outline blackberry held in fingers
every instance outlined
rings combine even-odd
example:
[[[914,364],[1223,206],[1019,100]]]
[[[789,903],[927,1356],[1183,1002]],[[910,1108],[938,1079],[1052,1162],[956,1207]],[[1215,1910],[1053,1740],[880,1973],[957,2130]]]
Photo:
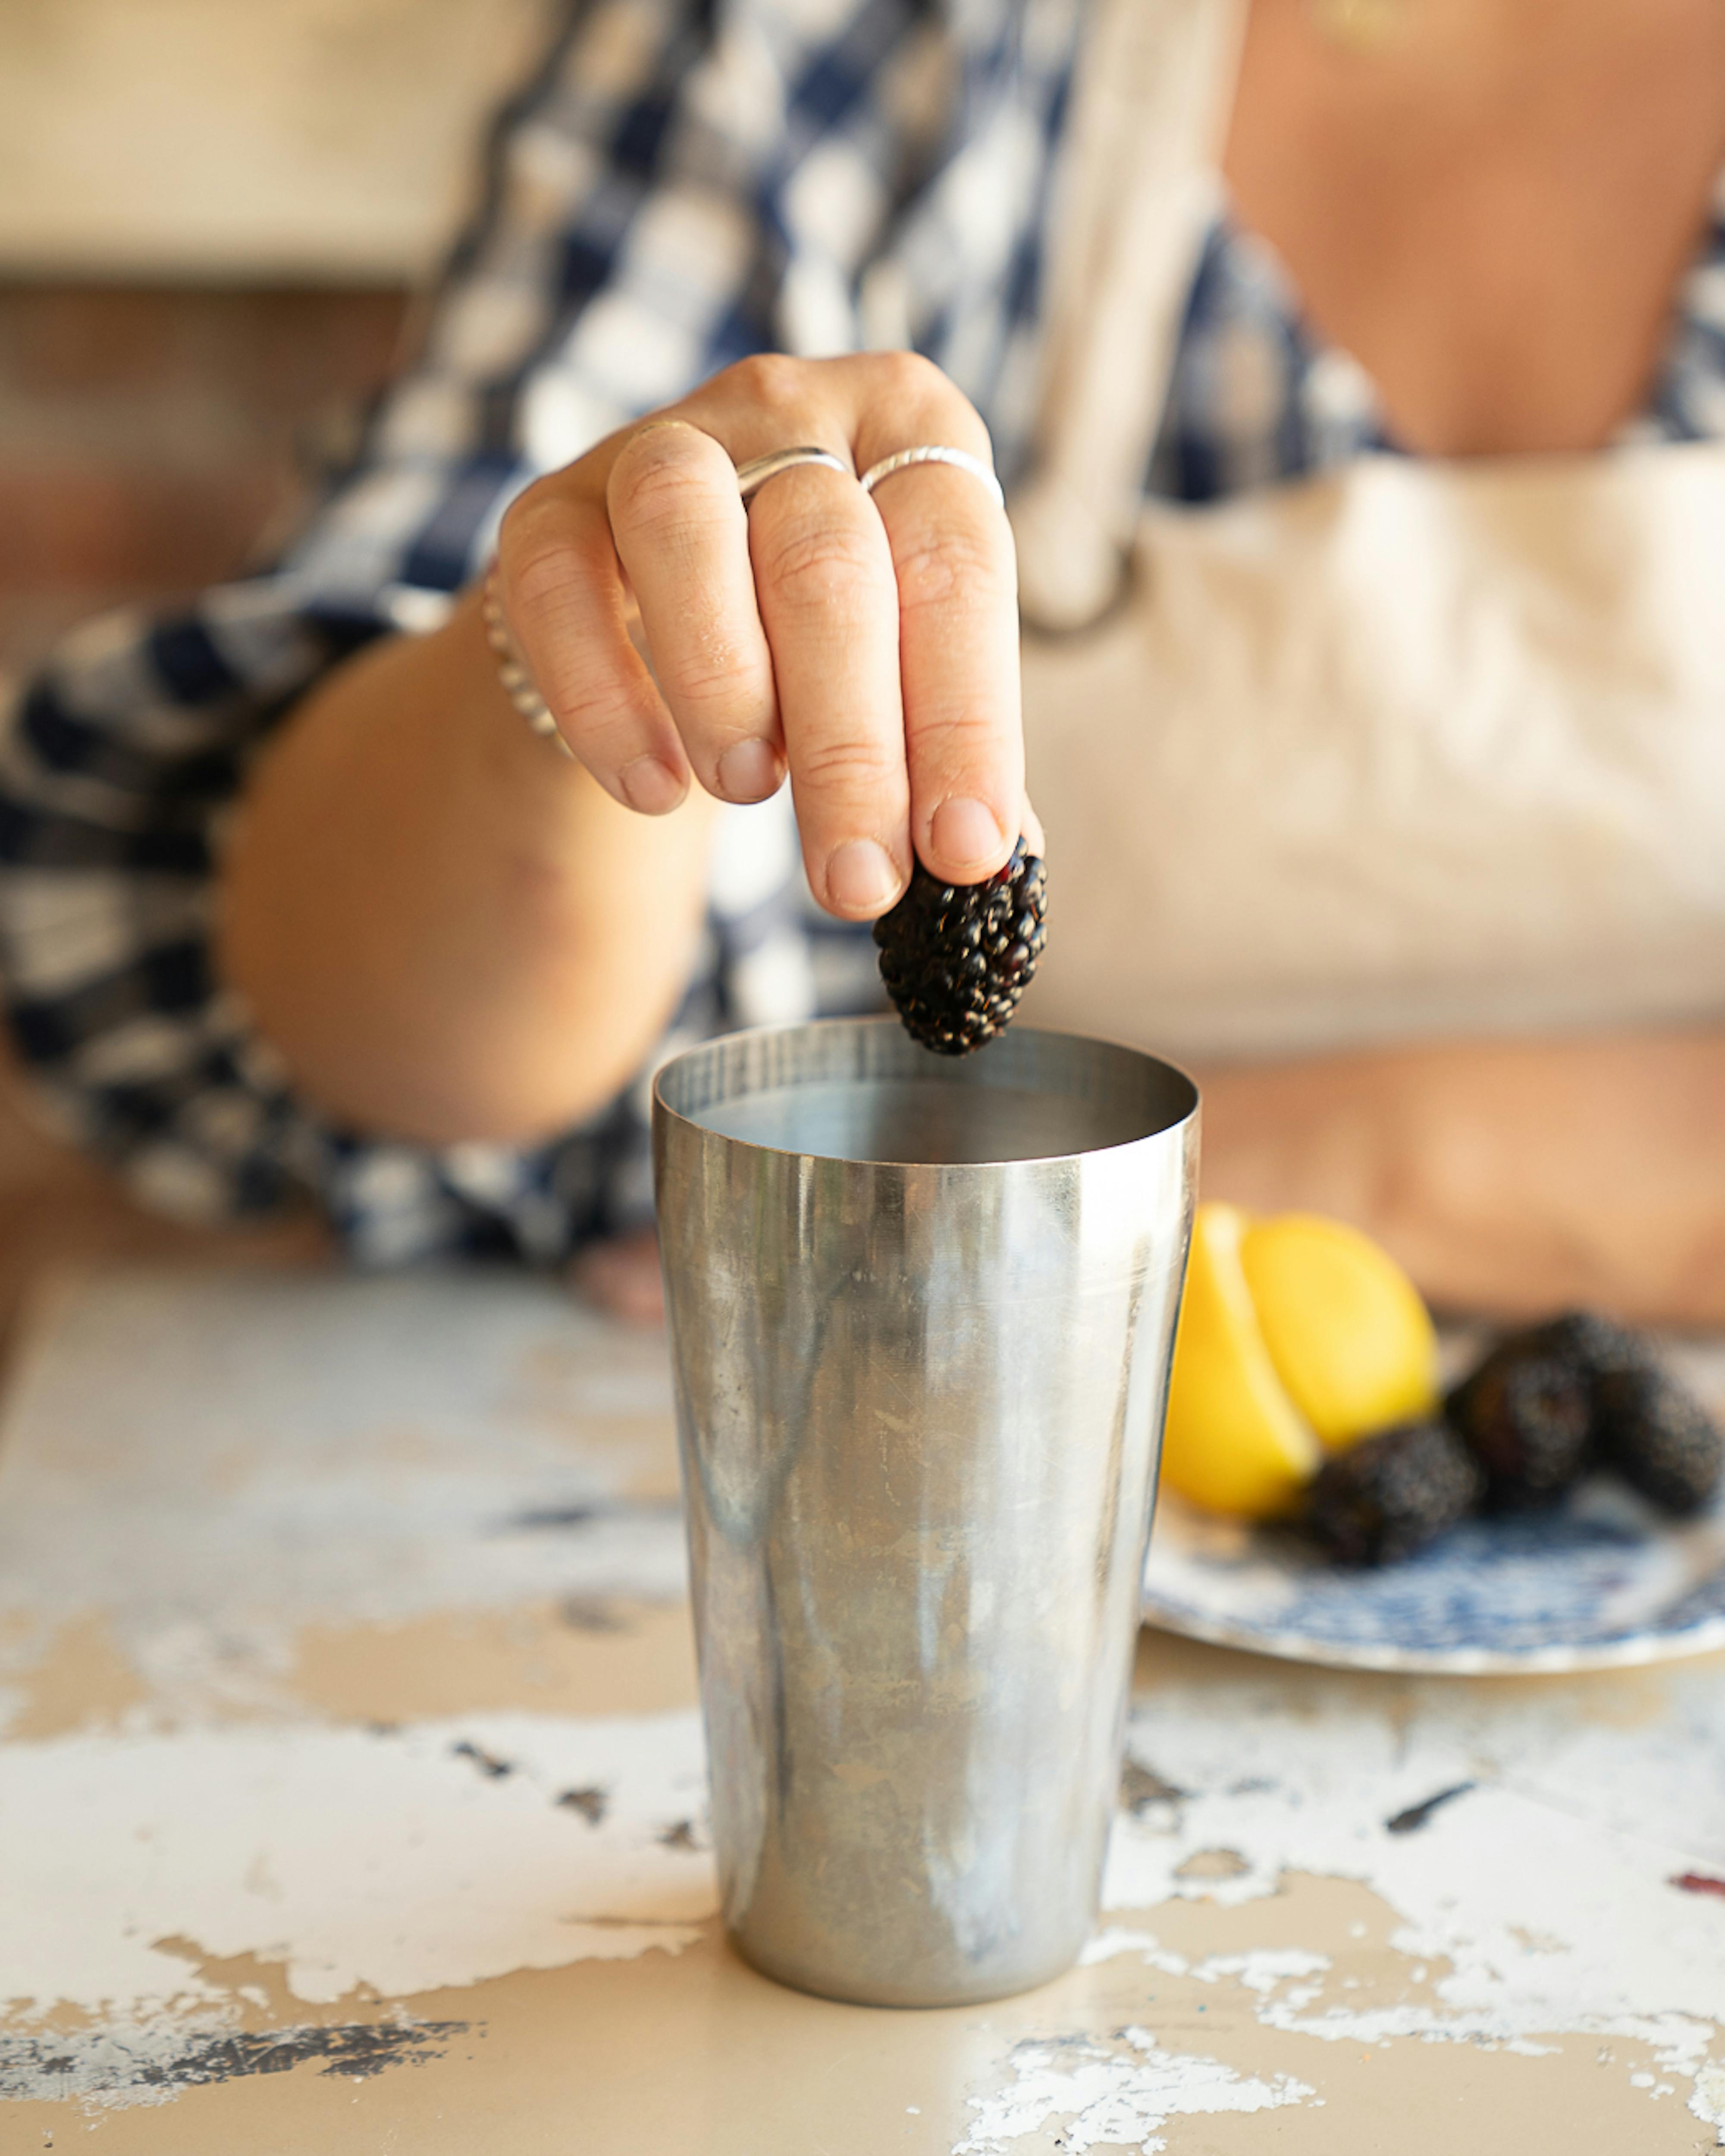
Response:
[[[1034,973],[1045,941],[1045,869],[1020,837],[1007,865],[993,876],[973,886],[942,883],[917,861],[910,885],[898,903],[874,925],[882,979],[906,1029],[923,1047],[943,1055],[965,1055],[983,1045],[1006,1027]]]

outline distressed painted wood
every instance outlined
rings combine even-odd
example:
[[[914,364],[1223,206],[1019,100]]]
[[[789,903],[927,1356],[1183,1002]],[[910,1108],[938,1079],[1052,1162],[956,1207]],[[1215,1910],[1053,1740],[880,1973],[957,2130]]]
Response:
[[[1040,1993],[979,2010],[893,2015],[801,1998],[757,1978],[729,1955],[715,1927],[663,1349],[572,1308],[554,1288],[500,1273],[372,1280],[200,1272],[94,1276],[44,1306],[12,1393],[0,1455],[0,2147],[98,2146],[122,2156],[260,2151],[711,2152],[711,2156],[1028,2156],[1054,2149],[1431,2156],[1689,2151],[1725,2144],[1725,1665],[1514,1683],[1339,1676],[1147,1637],[1104,1913],[1082,1968]]]

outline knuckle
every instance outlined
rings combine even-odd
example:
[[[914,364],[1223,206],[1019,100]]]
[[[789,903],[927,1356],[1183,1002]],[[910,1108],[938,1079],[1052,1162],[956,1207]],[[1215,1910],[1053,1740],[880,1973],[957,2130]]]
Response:
[[[878,355],[871,363],[880,376],[878,388],[883,395],[913,401],[918,407],[937,398],[949,400],[958,395],[938,366],[922,355],[911,351],[899,350]]]
[[[976,532],[961,528],[927,529],[896,550],[895,565],[901,615],[916,617],[933,612],[993,613],[1001,606],[1005,588],[997,549]]]
[[[807,401],[806,364],[777,352],[750,355],[725,371],[726,383],[739,391],[747,401],[774,411]]]
[[[872,599],[880,582],[880,565],[866,532],[836,524],[797,526],[763,547],[761,569],[767,583],[781,599],[799,610],[851,616]]]
[[[506,611],[534,611],[592,574],[592,559],[580,516],[545,482],[539,482],[516,498],[506,512],[500,526],[496,551],[500,580]]]
[[[531,484],[510,502],[500,523],[496,551],[501,566],[512,578],[522,560],[542,552],[567,531],[567,512],[551,479],[543,477]]]
[[[986,425],[971,402],[934,362],[916,352],[899,352],[878,355],[879,374],[873,386],[880,421],[887,422],[902,447],[906,427],[913,430],[911,439],[942,441],[986,459],[991,455],[991,441]]]
[[[701,462],[696,445],[681,438],[680,429],[663,429],[620,454],[610,476],[608,505],[614,521],[650,535],[660,535],[687,522],[698,501],[690,485]]]
[[[829,798],[873,798],[886,786],[893,785],[902,794],[906,789],[901,743],[887,744],[884,740],[858,733],[842,732],[835,735],[817,736],[798,744],[793,759],[797,783]]]
[[[584,759],[600,768],[614,767],[652,738],[655,713],[645,698],[631,691],[631,685],[605,675],[603,670],[584,670],[562,674],[541,689],[562,730]]]
[[[507,562],[505,572],[505,606],[511,616],[517,612],[531,615],[547,610],[575,588],[588,582],[588,563],[582,550],[564,534],[549,532],[524,539]]]
[[[921,711],[916,737],[919,769],[926,775],[930,769],[946,774],[947,782],[940,792],[968,791],[987,798],[994,791],[993,777],[1000,765],[1003,742],[997,712],[972,698],[947,700],[942,707]]]
[[[743,654],[732,649],[703,650],[684,659],[665,680],[662,685],[691,721],[705,731],[753,732],[772,711],[771,674],[752,665]]]

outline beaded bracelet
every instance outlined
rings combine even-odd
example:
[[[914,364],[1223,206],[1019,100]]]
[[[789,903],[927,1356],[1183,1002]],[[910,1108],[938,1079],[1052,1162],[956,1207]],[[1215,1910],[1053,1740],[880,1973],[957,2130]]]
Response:
[[[564,757],[573,759],[573,752],[558,729],[554,716],[532,679],[511,634],[495,588],[497,566],[495,557],[486,572],[482,591],[481,615],[487,641],[496,660],[500,680],[511,704],[534,733],[552,741]]]

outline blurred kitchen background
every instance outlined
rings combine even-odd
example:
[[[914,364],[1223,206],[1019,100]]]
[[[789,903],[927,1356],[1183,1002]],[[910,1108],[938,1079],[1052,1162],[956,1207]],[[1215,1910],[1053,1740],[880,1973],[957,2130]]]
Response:
[[[435,263],[467,204],[485,110],[542,40],[558,0],[0,0],[0,674],[17,676],[68,624],[110,602],[174,593],[234,572],[295,502],[303,474],[388,367],[408,313],[410,294]]]
[[[282,524],[411,330],[412,303],[468,207],[488,107],[531,61],[565,0],[0,0],[0,694],[36,663],[67,626],[113,603],[168,598],[236,573]],[[0,1086],[0,1338],[22,1286],[48,1261],[80,1255],[199,1250],[204,1240],[145,1220],[39,1135]]]

